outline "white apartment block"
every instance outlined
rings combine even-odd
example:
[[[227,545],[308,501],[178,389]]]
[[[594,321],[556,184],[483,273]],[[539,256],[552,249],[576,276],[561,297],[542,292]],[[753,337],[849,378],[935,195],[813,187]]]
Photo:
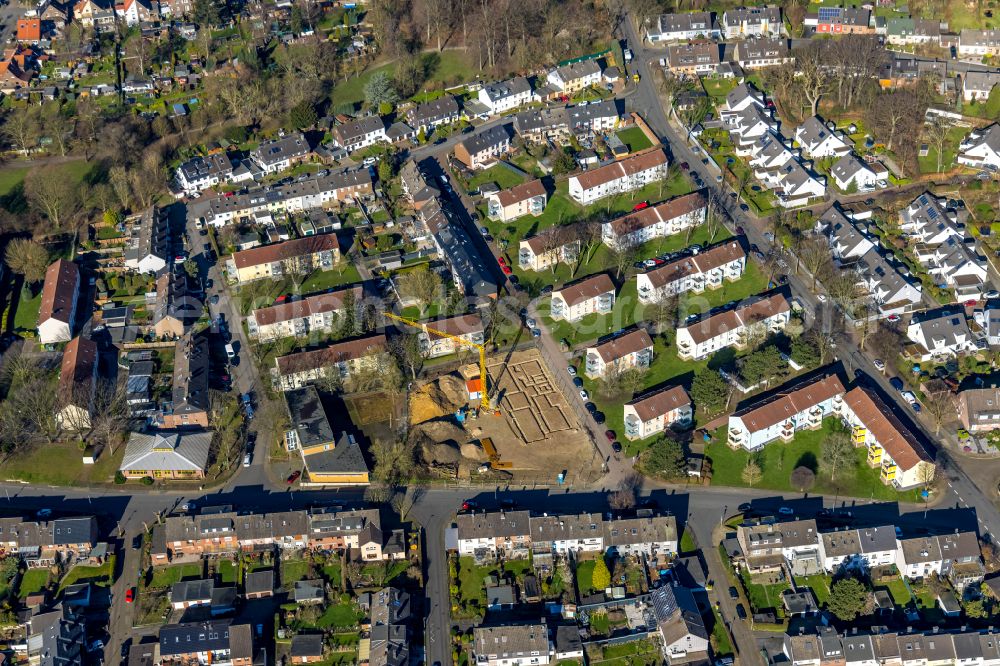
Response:
[[[612,311],[615,300],[615,287],[609,276],[603,273],[592,276],[553,292],[551,296],[550,315],[552,319],[574,322],[590,314],[606,314]]]
[[[643,395],[623,405],[624,425],[625,429],[624,436],[631,441],[642,440],[660,434],[670,428],[688,429],[693,421],[693,408],[690,398],[682,386],[673,386]]]
[[[717,289],[722,287],[725,281],[738,281],[744,272],[746,261],[746,254],[738,241],[731,240],[711,247],[696,254],[682,257],[659,267],[636,276],[639,301],[645,304],[657,302],[667,297],[688,292],[700,293],[707,289]]]
[[[707,215],[707,202],[702,192],[692,192],[654,206],[648,207],[602,224],[602,241],[610,247],[634,247],[655,239],[672,235],[704,223]]]
[[[573,175],[569,180],[569,194],[574,200],[583,205],[587,205],[611,195],[640,189],[648,184],[665,178],[667,174],[668,160],[665,150],[658,148],[630,156],[608,165]]]
[[[679,327],[676,336],[678,356],[683,359],[704,359],[722,349],[730,347],[743,348],[749,340],[763,341],[765,337],[783,330],[791,317],[791,307],[784,295],[778,293],[743,302],[733,309],[716,313]]]
[[[593,379],[606,377],[609,372],[622,372],[633,368],[642,369],[648,368],[652,361],[653,355],[653,343],[648,333],[642,329],[636,329],[629,332],[617,335],[586,350],[584,372],[587,377]]]

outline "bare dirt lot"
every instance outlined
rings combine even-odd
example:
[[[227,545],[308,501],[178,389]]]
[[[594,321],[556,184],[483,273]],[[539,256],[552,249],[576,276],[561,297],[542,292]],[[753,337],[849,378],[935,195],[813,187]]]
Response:
[[[495,383],[501,415],[485,414],[459,423],[453,412],[467,404],[467,393],[458,396],[457,386],[464,386],[464,380],[457,375],[447,375],[425,383],[410,394],[411,440],[424,462],[433,467],[451,470],[460,477],[476,476],[478,467],[488,460],[480,441],[489,437],[499,454],[499,467],[514,478],[551,479],[564,470],[573,478],[589,478],[599,470],[601,461],[594,453],[594,448],[537,352],[532,350],[514,353],[505,365],[506,356],[487,359],[488,374]]]

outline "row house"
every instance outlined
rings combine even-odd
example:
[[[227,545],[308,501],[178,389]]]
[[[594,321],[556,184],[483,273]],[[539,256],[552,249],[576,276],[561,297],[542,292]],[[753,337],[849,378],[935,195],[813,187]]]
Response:
[[[838,414],[852,431],[852,441],[855,446],[867,448],[867,465],[880,470],[880,479],[883,484],[902,490],[928,484],[933,480],[935,469],[932,458],[914,433],[871,387],[860,385],[846,393]]]
[[[400,552],[394,545],[386,551],[383,546],[391,543],[383,538],[378,509],[339,511],[321,509],[263,513],[216,512],[190,516],[171,515],[162,526],[163,546],[154,546],[150,556],[158,563],[216,553],[251,552],[273,547],[289,550],[308,548],[330,552],[340,552],[361,560],[398,559]],[[381,537],[377,544],[371,541],[372,534]]]
[[[699,40],[683,44],[669,45],[667,52],[667,61],[670,71],[675,74],[691,76],[713,75],[721,62],[721,47],[719,43],[709,40]]]
[[[707,216],[707,201],[703,192],[699,191],[676,197],[665,202],[636,211],[602,224],[602,241],[609,247],[634,247],[655,239],[676,234],[704,223]]]
[[[479,91],[477,101],[486,108],[488,115],[498,115],[512,110],[529,103],[533,98],[533,90],[530,82],[525,77],[516,77],[506,81],[484,85]]]
[[[688,429],[693,421],[693,409],[691,399],[682,386],[671,386],[642,395],[623,406],[624,437],[630,441],[642,440],[663,433],[668,429]]]
[[[746,253],[738,240],[729,240],[711,247],[696,254],[684,256],[645,273],[640,273],[636,276],[639,301],[644,304],[655,303],[671,296],[689,292],[700,293],[706,289],[717,289],[722,287],[725,281],[733,282],[739,280],[745,270],[746,262]]]
[[[586,349],[584,373],[590,379],[606,378],[611,373],[619,374],[631,369],[646,369],[650,366],[653,356],[653,343],[648,333],[640,328],[627,332],[620,332],[609,339]]]
[[[791,316],[791,306],[783,294],[776,293],[769,296],[762,296],[742,302],[737,307],[704,317],[692,323],[687,323],[677,329],[677,348],[679,358],[700,360],[728,347],[744,348],[749,340],[761,341],[767,336],[783,331]]]
[[[735,60],[738,65],[744,69],[757,69],[780,66],[794,61],[789,45],[789,41],[784,38],[759,38],[761,39],[741,41],[737,43]]]
[[[918,45],[925,44],[936,45],[940,44],[942,34],[941,21],[932,20],[905,18],[889,18],[886,23],[886,43],[893,45]]]
[[[992,57],[1000,54],[1000,30],[979,30],[966,28],[960,31],[958,46],[958,55],[963,56],[988,56]]]
[[[56,416],[56,423],[63,430],[74,432],[82,432],[90,429],[95,397],[98,366],[98,346],[93,340],[77,336],[66,345],[62,358],[58,386],[59,401]]]
[[[539,234],[520,241],[518,253],[518,265],[521,270],[540,271],[554,267],[558,263],[574,264],[579,256],[581,248],[581,239],[575,238],[572,228],[562,227],[554,227]]]
[[[585,104],[527,110],[519,113],[514,117],[513,126],[517,135],[527,142],[542,143],[550,140],[559,141],[575,136],[603,133],[615,129],[621,118],[618,101],[613,98]]]
[[[336,234],[320,234],[254,248],[234,253],[228,263],[229,275],[241,284],[259,279],[278,278],[287,275],[305,275],[315,270],[331,270],[340,259],[339,241]]]
[[[445,95],[437,99],[425,103],[419,104],[407,112],[406,116],[408,124],[415,130],[429,133],[438,127],[453,124],[461,118],[461,110],[457,98],[452,95]]]
[[[383,360],[388,348],[384,333],[361,338],[338,342],[320,349],[281,356],[275,359],[276,384],[283,390],[299,388],[321,379],[344,381],[354,373],[369,368],[377,368]]]
[[[743,564],[750,573],[767,573],[781,571],[786,564],[794,575],[805,576],[821,572],[823,557],[820,553],[820,539],[815,519],[780,522],[745,523],[737,527],[737,539],[743,554]]]
[[[634,191],[640,189],[646,185],[666,178],[668,166],[668,159],[665,151],[661,148],[654,148],[643,152],[632,155],[624,159],[595,169],[572,175],[569,180],[568,190],[571,197],[580,204],[586,205],[615,194]]]
[[[992,171],[1000,171],[1000,124],[994,123],[984,128],[972,130],[959,146],[958,153],[956,160],[958,164],[977,169],[986,169]]]
[[[409,160],[402,165],[400,172],[400,181],[403,192],[409,199],[414,209],[418,212],[426,205],[434,205],[441,193],[435,182],[433,175],[427,173],[416,160]]]
[[[653,609],[653,614],[661,641],[661,651],[668,664],[698,663],[708,663],[710,642],[708,629],[705,624],[701,609],[691,590],[675,582],[660,586],[651,592],[650,599]]]
[[[762,104],[753,103],[734,110],[722,109],[719,114],[724,128],[729,132],[736,154],[742,157],[748,156],[754,153],[758,144],[766,135],[778,133],[779,124],[773,117],[772,111]],[[730,96],[747,85],[742,84],[729,94]],[[745,99],[756,99],[751,96]]]
[[[428,328],[417,333],[421,353],[427,358],[436,358],[471,349],[471,345],[483,345],[485,340],[485,329],[482,317],[478,313],[473,313],[437,320],[422,322]],[[445,337],[435,333],[439,332],[455,337]]]
[[[246,320],[249,336],[255,340],[266,342],[288,337],[304,337],[314,334],[329,334],[338,329],[349,307],[353,309],[363,296],[362,287],[353,287],[333,292],[312,295],[297,300],[254,310]]]
[[[533,516],[527,511],[502,511],[459,514],[448,540],[460,555],[475,555],[481,559],[486,557],[527,558],[529,552],[555,554],[614,551],[622,555],[671,555],[677,552],[678,538],[676,520],[673,516],[649,516],[626,518],[596,514],[550,515]]]
[[[663,42],[682,41],[697,39],[718,39],[720,35],[720,28],[712,13],[705,12],[676,13],[660,14],[651,22],[646,31],[646,37],[649,42],[654,44]]]
[[[490,268],[493,258],[488,263],[462,224],[452,219],[451,209],[438,198],[428,203],[420,210],[420,216],[426,228],[430,231],[434,246],[439,256],[449,268],[453,284],[465,296],[483,302],[497,297],[497,284]]]
[[[490,219],[508,223],[527,215],[538,216],[544,212],[548,199],[548,194],[541,180],[536,179],[515,186],[490,195],[486,198],[487,206],[487,215]]]
[[[262,142],[257,149],[251,151],[250,156],[254,163],[266,174],[272,174],[284,171],[305,160],[312,151],[304,133],[296,132],[271,140]]]
[[[198,320],[203,313],[203,303],[188,291],[188,276],[184,273],[163,272],[156,280],[155,300],[150,319],[153,331],[159,339],[175,339],[183,336],[192,324]]]
[[[937,359],[953,358],[966,353],[973,353],[977,350],[964,313],[959,309],[946,308],[922,313],[911,320],[907,328],[907,338],[918,345],[915,353],[921,362]]]
[[[961,593],[968,586],[982,583],[985,573],[978,536],[973,532],[961,532],[956,529],[953,533],[936,536],[926,536],[899,540],[895,563],[902,576],[911,579],[920,579],[932,575],[947,577]]]
[[[553,320],[575,322],[590,314],[607,314],[612,311],[615,300],[615,287],[608,274],[600,273],[586,278],[582,280],[552,292],[550,302],[550,315]]]
[[[727,39],[754,37],[780,36],[785,31],[780,8],[775,6],[765,6],[763,7],[739,7],[727,10],[722,16],[722,34]]]
[[[837,412],[843,401],[845,389],[837,374],[820,374],[805,380],[797,380],[739,410],[729,417],[728,444],[731,448],[742,448],[748,451],[755,451],[778,439],[784,442],[790,442],[799,429],[817,429],[821,427],[823,419]]]
[[[975,433],[987,432],[1000,428],[1000,388],[989,387],[991,388],[973,388],[961,390],[956,397],[959,418],[963,426],[968,432]],[[1000,323],[1000,312],[995,316],[991,317],[995,325]]]
[[[814,28],[816,33],[836,35],[841,34],[873,34],[875,30],[872,12],[868,9],[849,7],[821,7],[818,12],[810,12],[806,14],[803,24]]]
[[[927,633],[895,633],[859,634],[855,631],[841,636],[831,627],[821,627],[816,634],[785,635],[783,651],[791,666],[814,666],[839,664],[843,666],[997,666],[1000,662],[1000,636],[991,629],[983,632],[964,630],[958,633],[942,633],[937,626]]]
[[[897,544],[895,527],[890,525],[866,528],[840,530],[821,534],[820,545],[824,571],[836,573],[843,570],[856,569],[866,570],[876,567],[888,566],[895,562]]]
[[[59,562],[71,563],[75,560],[89,558],[92,553],[96,555],[98,527],[96,518],[91,516],[60,518],[47,521],[24,520],[12,517],[0,519],[0,545],[7,553],[16,553],[24,559],[29,567],[50,566]]]
[[[948,207],[946,199],[942,197],[937,197],[929,192],[924,192],[899,213],[899,228],[907,236],[922,244],[931,246],[943,243],[949,238],[954,237],[960,238],[964,235],[960,227],[957,214],[954,210]]]
[[[186,666],[193,664],[211,664],[219,666],[250,666],[253,662],[253,631],[250,624],[235,624],[234,619],[215,619],[208,621],[165,625],[159,629],[159,663],[165,666],[175,665]]]
[[[78,266],[73,262],[63,259],[58,259],[47,268],[44,280],[37,322],[38,339],[41,344],[51,344],[69,341],[72,337],[80,288],[80,274]]]
[[[510,125],[499,125],[475,134],[459,142],[454,149],[454,157],[467,168],[472,170],[485,169],[495,164],[511,150],[511,140]]]
[[[473,629],[472,651],[476,666],[546,666],[552,662],[554,655],[554,647],[550,639],[547,625],[543,622],[531,623],[507,624],[496,626],[478,626]]]
[[[374,179],[369,168],[349,168],[281,185],[272,186],[268,189],[258,188],[242,194],[215,197],[209,201],[204,220],[217,228],[230,223],[252,218],[258,213],[280,214],[301,212],[326,207],[334,203],[350,201],[374,194]]]
[[[797,128],[794,136],[795,140],[801,147],[804,154],[811,158],[840,157],[851,152],[853,148],[853,142],[846,135],[825,123],[818,117],[814,116],[809,118]]]
[[[209,375],[210,359],[208,339],[205,335],[197,335],[192,331],[174,343],[174,367],[169,401],[161,403],[156,423],[157,427],[168,429],[191,428],[207,428],[210,404],[209,391]]]
[[[599,62],[592,59],[588,59],[557,67],[547,73],[546,80],[548,85],[555,90],[565,94],[573,94],[581,91],[593,85],[600,84],[602,72]]]
[[[949,288],[953,291],[956,301],[963,302],[970,300],[979,300],[987,289],[986,285],[988,268],[986,260],[977,253],[973,240],[951,236],[943,243],[937,246],[917,245],[914,251],[917,260],[926,267],[928,272],[938,285]]]
[[[198,156],[181,164],[175,171],[175,183],[179,191],[188,196],[195,196],[202,191],[230,181],[234,170],[232,162],[225,152],[204,156]]]
[[[386,133],[387,128],[384,120],[378,114],[356,119],[334,126],[331,131],[332,139],[335,146],[342,148],[350,153],[381,143],[389,143],[390,139]]]
[[[124,251],[124,261],[127,268],[140,273],[157,274],[165,270],[170,256],[170,225],[167,211],[156,206],[152,206],[144,212],[127,220],[129,235]]]

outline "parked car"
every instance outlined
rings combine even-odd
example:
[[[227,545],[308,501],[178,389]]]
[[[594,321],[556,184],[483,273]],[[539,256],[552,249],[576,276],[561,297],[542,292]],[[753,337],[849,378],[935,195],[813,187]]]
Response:
[[[622,445],[618,442],[616,441],[612,443],[612,450],[616,453],[620,453],[622,450]]]
[[[298,480],[301,475],[301,471],[297,470],[291,474],[287,477],[286,482],[288,485],[292,485]]]
[[[632,210],[634,212],[642,210],[649,207],[649,203],[648,201],[644,201],[635,205]]]
[[[525,318],[525,323],[528,328],[535,328],[536,326],[536,322],[533,318],[529,317]]]
[[[898,377],[893,377],[889,379],[890,385],[896,390],[902,392],[904,388],[903,381]]]
[[[885,362],[880,359],[875,359],[873,362],[874,366],[880,371],[884,371],[885,367]]]
[[[567,371],[570,376],[575,377],[577,374],[576,368],[574,366],[570,365],[567,367]]]
[[[910,391],[902,391],[901,396],[908,404],[913,405],[916,403],[916,397],[914,393]]]
[[[746,610],[742,604],[736,604],[736,611],[737,615],[740,620],[747,620],[747,615]]]
[[[250,453],[246,453],[243,458],[243,467],[251,467],[252,457]]]
[[[134,588],[130,587],[126,590],[125,599],[126,603],[132,603],[134,600]]]
[[[731,599],[735,600],[739,598],[738,589],[734,586],[730,586],[729,589],[729,595]]]
[[[606,438],[611,442],[615,441],[616,437],[615,431],[611,430],[607,430],[605,433]]]
[[[589,400],[589,395],[587,391],[585,389],[581,389],[579,392],[580,398],[585,401]]]
[[[589,413],[593,414],[597,411],[597,407],[595,403],[589,401],[585,403],[585,408]]]

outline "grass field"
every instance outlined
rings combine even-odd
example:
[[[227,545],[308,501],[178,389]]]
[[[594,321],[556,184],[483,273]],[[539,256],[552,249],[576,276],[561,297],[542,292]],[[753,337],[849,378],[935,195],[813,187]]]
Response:
[[[597,591],[593,586],[593,572],[596,564],[596,560],[587,560],[579,563],[576,569],[577,586],[581,596],[587,596]]]
[[[444,85],[454,85],[470,78],[471,66],[466,53],[460,50],[447,50],[440,53],[427,53],[422,56],[425,71],[428,76],[422,89],[440,88]],[[364,100],[364,87],[375,72],[383,71],[392,75],[396,65],[389,63],[368,69],[359,76],[350,79],[334,88],[331,97],[334,105],[348,103],[361,104]]]
[[[826,574],[815,574],[810,576],[796,578],[796,585],[808,587],[812,590],[818,604],[821,608],[825,604],[830,595],[831,577]]]
[[[955,165],[955,159],[958,147],[969,131],[968,128],[957,126],[949,130],[945,141],[941,166],[942,171],[946,171]],[[922,173],[937,173],[937,150],[935,146],[929,144],[929,151],[927,156],[918,158],[919,168]]]
[[[760,584],[752,582],[750,576],[742,569],[740,575],[750,603],[754,612],[758,612],[765,609],[779,608],[782,604],[781,597],[782,592],[789,589],[788,583],[784,582],[772,584]]]
[[[476,601],[481,608],[485,605],[486,597],[484,584],[485,578],[494,570],[493,566],[476,566],[472,557],[460,557],[458,563],[458,600],[460,604],[467,604],[471,601]]]
[[[227,559],[219,560],[217,569],[220,582],[224,584],[234,584],[238,582],[237,577],[238,569],[235,563],[231,560]]]
[[[912,497],[882,484],[879,478],[879,470],[868,467],[866,463],[866,448],[855,449],[855,466],[838,472],[835,479],[831,480],[829,473],[820,467],[822,440],[834,431],[835,419],[828,418],[821,429],[813,431],[805,430],[797,432],[792,442],[786,444],[778,441],[767,445],[755,456],[762,469],[762,480],[756,484],[757,488],[795,492],[790,483],[790,473],[798,466],[808,467],[817,472],[815,484],[810,492],[814,494],[841,495],[860,497],[867,495],[871,498],[895,501]],[[746,450],[731,450],[726,443],[725,429],[721,429],[706,449],[706,456],[712,460],[713,472],[712,484],[717,485],[746,487],[746,483],[740,478],[750,456]]]
[[[616,134],[622,142],[628,146],[630,152],[636,152],[641,151],[652,146],[652,143],[642,130],[638,127],[633,127],[620,131]]]
[[[203,570],[201,563],[188,563],[182,564],[172,565],[160,568],[154,568],[151,582],[147,587],[155,589],[165,589],[182,580],[202,578]]]
[[[904,581],[900,577],[886,582],[879,583],[876,587],[885,586],[888,590],[894,603],[898,606],[905,606],[913,598]]]
[[[19,297],[17,309],[15,313],[14,321],[15,329],[20,331],[35,330],[38,324],[38,315],[40,308],[42,296],[41,288],[34,297],[31,297],[27,290],[22,289]]]
[[[21,579],[18,591],[19,598],[23,599],[29,595],[43,590],[49,584],[50,574],[49,568],[29,568],[23,575]]]
[[[473,177],[469,179],[466,185],[469,190],[474,190],[485,184],[494,183],[502,190],[511,188],[524,182],[524,179],[516,173],[504,166],[498,164],[481,171],[477,171]]]
[[[348,629],[357,626],[358,622],[363,618],[363,615],[352,603],[329,605],[317,622],[317,626],[324,629],[332,628],[335,629]]]
[[[114,456],[106,452],[92,465],[83,465],[80,448],[73,442],[60,442],[30,448],[26,451],[14,453],[0,465],[0,479],[15,479],[29,483],[62,486],[84,486],[113,482],[115,471],[119,468],[124,455],[125,447],[119,447]]]
[[[296,582],[305,579],[310,576],[312,569],[311,563],[305,560],[283,560],[281,563],[281,582],[282,586],[290,588]]]
[[[106,560],[104,564],[97,566],[76,565],[63,578],[60,584],[60,590],[79,582],[92,582],[97,585],[102,586],[110,586],[112,582],[112,577],[114,570],[115,559],[113,555]]]

